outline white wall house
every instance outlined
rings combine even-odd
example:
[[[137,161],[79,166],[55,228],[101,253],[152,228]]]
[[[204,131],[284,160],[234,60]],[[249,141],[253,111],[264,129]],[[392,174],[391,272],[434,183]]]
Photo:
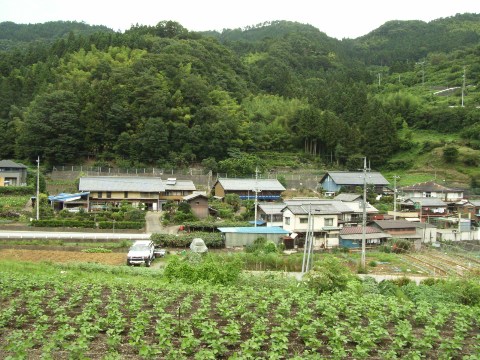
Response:
[[[335,207],[330,204],[310,204],[308,205],[287,205],[283,211],[283,228],[295,236],[297,242],[305,239],[307,233],[310,227],[313,234],[314,240],[313,244],[315,248],[328,247],[335,247],[339,245],[339,233],[338,220],[340,213]]]
[[[405,198],[437,198],[442,200],[446,202],[455,202],[460,200],[464,198],[464,193],[462,189],[453,188],[449,188],[431,181],[427,181],[429,182],[418,183],[410,186],[406,186],[399,189],[401,193],[403,193]]]

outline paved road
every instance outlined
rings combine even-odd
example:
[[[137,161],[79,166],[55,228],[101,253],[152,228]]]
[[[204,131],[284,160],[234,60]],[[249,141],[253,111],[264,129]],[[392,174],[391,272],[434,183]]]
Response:
[[[146,233],[150,234],[153,233],[158,233],[162,232],[163,228],[160,220],[161,212],[153,211],[148,211],[145,218],[146,222]]]

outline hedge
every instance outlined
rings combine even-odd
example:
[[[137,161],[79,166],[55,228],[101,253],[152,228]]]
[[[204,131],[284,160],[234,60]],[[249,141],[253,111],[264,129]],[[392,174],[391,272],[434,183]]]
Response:
[[[200,238],[204,240],[205,244],[208,248],[225,248],[225,243],[220,233],[194,232],[196,233],[191,233],[179,235],[170,234],[156,233],[152,234],[150,238],[155,244],[162,247],[179,248],[184,248],[189,246],[194,238]]]
[[[254,225],[248,222],[206,222],[198,221],[196,222],[186,222],[183,224],[185,228],[191,231],[207,231],[216,232],[218,227],[250,227]]]
[[[92,221],[67,220],[65,220],[47,219],[49,220],[34,220],[31,222],[31,226],[38,227],[63,227],[84,228],[95,228],[95,223]]]
[[[7,186],[3,187],[0,187],[0,194],[7,195],[32,195],[35,193],[35,189],[31,186]]]
[[[115,228],[116,229],[141,229],[145,226],[145,222],[135,221],[114,221],[116,222],[108,221],[100,221],[97,226],[101,229],[111,229]]]

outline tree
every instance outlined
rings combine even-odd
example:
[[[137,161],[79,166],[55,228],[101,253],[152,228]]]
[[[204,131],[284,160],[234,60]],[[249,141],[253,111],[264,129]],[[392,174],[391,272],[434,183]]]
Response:
[[[58,164],[66,164],[77,162],[79,157],[83,152],[83,131],[84,127],[79,116],[81,112],[79,103],[77,98],[73,92],[62,90],[57,90],[50,93],[43,93],[36,98],[29,107],[26,113],[24,122],[17,143],[17,157],[21,158],[25,157],[33,161],[40,155],[44,162],[49,165]]]
[[[448,163],[453,163],[458,159],[459,151],[457,147],[450,145],[449,145],[445,147],[443,151],[443,159]]]

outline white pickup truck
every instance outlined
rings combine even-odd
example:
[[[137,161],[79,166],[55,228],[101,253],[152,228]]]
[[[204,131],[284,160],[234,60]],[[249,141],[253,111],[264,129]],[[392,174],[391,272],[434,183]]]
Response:
[[[155,257],[154,250],[154,243],[149,240],[138,240],[131,246],[127,255],[127,265],[138,265],[145,264],[145,266],[150,267],[151,263]]]

